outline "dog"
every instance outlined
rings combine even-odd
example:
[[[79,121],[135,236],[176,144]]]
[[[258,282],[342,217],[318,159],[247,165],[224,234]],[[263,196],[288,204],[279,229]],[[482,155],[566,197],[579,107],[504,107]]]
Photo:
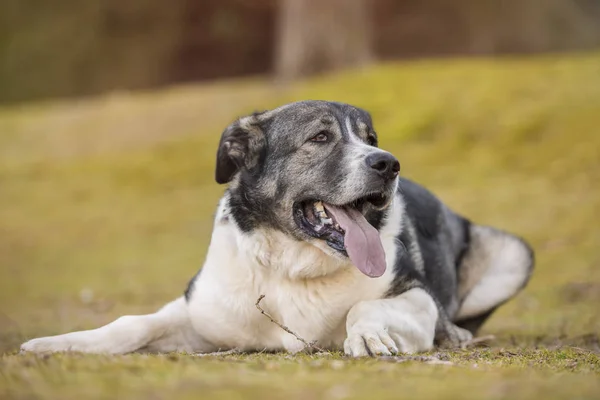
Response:
[[[423,187],[399,175],[400,163],[392,154],[378,148],[378,140],[369,112],[340,102],[302,101],[239,118],[223,131],[216,157],[216,183],[228,185],[218,205],[211,239],[204,266],[190,282],[185,294],[151,315],[124,316],[101,328],[30,340],[22,345],[22,351],[39,353],[69,351],[89,353],[171,352],[208,353],[219,351],[285,351],[293,353],[312,347],[342,351],[353,357],[423,352],[438,346],[456,346],[471,339],[487,318],[528,284],[534,265],[534,254],[530,246],[519,237],[491,227],[475,224],[454,212]],[[277,324],[261,313],[267,313]]]

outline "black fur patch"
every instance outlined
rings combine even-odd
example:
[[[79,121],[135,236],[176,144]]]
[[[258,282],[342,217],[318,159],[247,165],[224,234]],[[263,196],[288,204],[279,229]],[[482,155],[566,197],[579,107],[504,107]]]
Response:
[[[384,209],[386,210],[376,210],[369,212],[365,215],[365,217],[371,226],[372,225],[375,229],[379,230],[383,225],[389,213],[389,209]]]
[[[464,218],[461,219],[462,225],[462,246],[456,258],[455,264],[457,272],[458,272],[466,253],[469,248],[471,241],[471,236],[470,232],[471,222]]]
[[[436,299],[447,309],[456,300],[456,279],[455,266],[456,260],[453,250],[450,245],[451,239],[448,235],[448,230],[444,228],[446,223],[441,202],[427,190],[419,185],[406,179],[401,179],[399,183],[399,190],[404,199],[406,207],[405,218],[409,219],[416,231],[416,237],[424,264],[425,275],[424,280],[435,295]],[[408,249],[413,244],[409,242],[414,239],[407,235],[403,239]]]
[[[397,250],[396,259],[394,267],[394,279],[391,284],[390,288],[386,294],[387,298],[395,297],[413,288],[419,287],[424,288],[426,287],[425,278],[422,274],[418,272],[417,267],[408,252],[407,247],[411,243],[411,239],[406,229],[403,229],[400,235],[397,239]]]
[[[413,223],[418,232],[423,236],[429,238],[436,237],[440,229],[439,218],[441,211],[441,204],[438,199],[425,188],[405,178],[400,178],[398,188],[405,200],[406,206],[406,213]]]
[[[199,270],[190,280],[184,293],[184,297],[188,303],[190,299],[192,294],[193,294],[194,286],[196,280],[199,276],[201,272],[201,270]]]

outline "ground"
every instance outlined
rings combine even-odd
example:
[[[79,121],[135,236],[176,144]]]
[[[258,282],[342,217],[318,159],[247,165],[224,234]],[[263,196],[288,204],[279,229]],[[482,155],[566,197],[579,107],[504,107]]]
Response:
[[[143,93],[117,93],[90,99],[48,102],[0,108],[0,353],[0,398],[36,399],[125,398],[131,399],[212,398],[359,398],[600,398],[600,389],[600,149],[600,57],[598,53],[517,58],[426,61],[387,64],[322,77],[287,88],[274,87],[260,79],[178,87]],[[184,292],[187,282],[201,265],[208,243],[214,209],[223,188],[213,181],[215,147],[223,128],[237,116],[290,101],[309,98],[343,101],[371,110],[382,146],[400,158],[403,175],[425,184],[457,211],[480,223],[491,224],[524,236],[536,250],[536,273],[526,290],[493,315],[480,334],[496,336],[484,346],[452,351],[434,351],[420,357],[350,360],[339,354],[296,355],[264,354],[203,357],[182,354],[109,356],[62,355],[42,356],[18,354],[18,345],[27,338],[95,327],[121,315],[150,312]]]

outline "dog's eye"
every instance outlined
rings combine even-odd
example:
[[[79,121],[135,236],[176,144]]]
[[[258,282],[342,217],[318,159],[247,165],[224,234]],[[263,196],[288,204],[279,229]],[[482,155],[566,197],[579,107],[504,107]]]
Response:
[[[367,143],[371,146],[376,146],[377,144],[377,138],[376,140],[375,136],[368,136],[367,141]]]
[[[310,141],[315,142],[327,142],[329,138],[329,135],[327,131],[321,131],[316,135],[311,138]]]

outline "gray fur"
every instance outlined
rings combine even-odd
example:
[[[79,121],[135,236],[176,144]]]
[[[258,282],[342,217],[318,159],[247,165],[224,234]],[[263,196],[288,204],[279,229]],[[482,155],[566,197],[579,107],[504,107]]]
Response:
[[[306,234],[299,229],[292,217],[294,204],[309,199],[319,199],[331,204],[346,204],[371,192],[382,192],[382,183],[369,168],[351,168],[372,153],[385,153],[374,146],[366,145],[369,140],[376,145],[377,138],[369,114],[363,110],[343,104],[318,101],[305,101],[239,119],[224,131],[218,151],[216,174],[218,183],[226,183],[235,178],[237,184],[230,187],[233,214],[241,229],[247,231],[261,225],[267,225],[285,232],[301,240],[306,238]],[[320,132],[327,132],[331,137],[329,143],[314,143],[309,140]],[[366,212],[371,223],[382,217],[375,208],[368,206]],[[384,195],[391,199],[396,186],[390,184],[383,188]],[[347,120],[351,121],[351,132],[346,124]]]

